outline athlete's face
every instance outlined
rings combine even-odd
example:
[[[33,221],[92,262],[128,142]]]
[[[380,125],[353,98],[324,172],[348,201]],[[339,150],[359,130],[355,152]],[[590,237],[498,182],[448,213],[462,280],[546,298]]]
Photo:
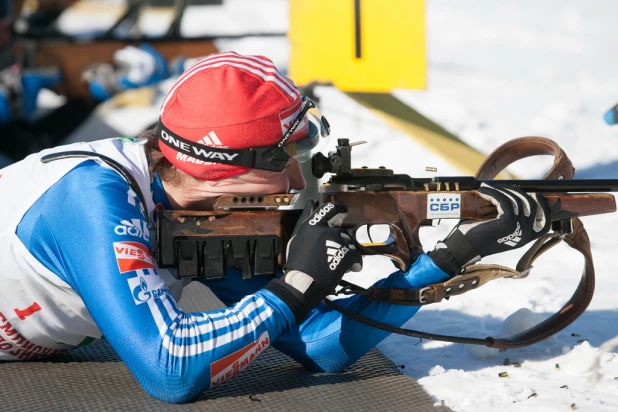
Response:
[[[305,188],[305,181],[301,171],[300,165],[296,160],[291,159],[285,169],[281,172],[276,172],[252,169],[247,172],[218,181],[211,181],[207,184],[219,194],[263,194],[286,193],[292,190],[301,190]]]
[[[245,187],[240,184],[238,189],[251,191],[254,194],[286,193],[292,190],[301,190],[305,188],[306,183],[302,174],[299,162],[291,158],[283,172],[272,172],[254,169],[244,174],[241,178],[248,185]]]
[[[300,165],[296,160],[291,159],[285,169],[280,172],[275,172],[253,169],[247,172],[217,181],[201,181],[187,176],[179,182],[173,181],[163,181],[163,186],[173,209],[198,210],[207,210],[211,208],[213,199],[221,195],[250,195],[288,193],[292,190],[302,190],[305,186],[305,181],[301,172]]]

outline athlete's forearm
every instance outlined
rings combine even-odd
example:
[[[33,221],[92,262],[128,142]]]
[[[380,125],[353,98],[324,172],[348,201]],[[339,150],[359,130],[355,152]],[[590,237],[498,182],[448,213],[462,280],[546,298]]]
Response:
[[[309,369],[330,372],[338,372],[350,366],[390,334],[387,332],[353,320],[321,303],[301,325],[296,326],[291,331],[274,342],[274,347],[292,357]],[[338,304],[363,316],[383,322],[393,326],[400,327],[417,313],[420,307],[397,305],[369,300],[366,296],[356,295],[351,297],[337,300]],[[379,287],[408,288],[417,288],[446,280],[449,276],[436,266],[428,256],[422,255],[407,273],[397,271],[373,285]]]

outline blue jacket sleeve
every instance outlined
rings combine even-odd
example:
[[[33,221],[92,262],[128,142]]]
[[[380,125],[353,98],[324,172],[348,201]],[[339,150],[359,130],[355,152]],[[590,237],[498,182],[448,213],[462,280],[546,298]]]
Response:
[[[339,372],[350,366],[389,335],[389,333],[354,320],[321,303],[311,311],[309,317],[302,323],[274,342],[274,347],[295,359],[308,369],[329,372]],[[351,297],[337,300],[338,304],[361,315],[399,328],[417,313],[419,306],[405,306],[370,300],[365,296],[356,295]],[[449,276],[434,264],[427,255],[421,255],[407,273],[398,271],[377,282],[374,286],[389,288],[418,288],[447,280]]]
[[[139,208],[139,202],[127,197],[128,186],[120,176],[91,162],[85,162],[72,171],[54,186],[31,208],[18,228],[18,235],[34,256],[71,286],[79,295],[102,333],[147,392],[156,398],[175,403],[188,401],[206,389],[236,375],[277,338],[293,326],[294,316],[284,303],[267,291],[259,291],[244,298],[232,306],[218,311],[186,313],[180,309],[160,277],[150,252],[150,233]]]

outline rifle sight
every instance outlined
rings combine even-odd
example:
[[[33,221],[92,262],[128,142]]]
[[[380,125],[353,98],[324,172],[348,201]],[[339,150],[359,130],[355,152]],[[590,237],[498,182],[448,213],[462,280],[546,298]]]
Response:
[[[352,171],[351,166],[351,148],[355,145],[367,142],[361,142],[350,144],[348,139],[343,138],[338,140],[338,143],[336,147],[336,152],[331,152],[326,156],[320,153],[313,157],[312,162],[312,174],[317,178],[323,177],[325,173],[330,173],[336,175],[351,175]]]

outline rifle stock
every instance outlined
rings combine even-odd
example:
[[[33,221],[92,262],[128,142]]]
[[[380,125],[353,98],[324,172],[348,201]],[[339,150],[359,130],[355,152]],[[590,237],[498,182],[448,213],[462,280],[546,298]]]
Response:
[[[485,220],[497,217],[496,208],[478,194],[478,189],[484,184],[500,184],[542,194],[550,204],[553,233],[559,236],[569,234],[572,229],[572,218],[616,212],[615,196],[604,192],[618,192],[618,179],[570,179],[574,170],[559,147],[549,140],[540,138],[521,138],[508,143],[508,148],[518,144],[521,152],[502,152],[504,145],[488,158],[490,170],[501,170],[505,165],[521,158],[537,154],[559,153],[553,169],[559,166],[565,169],[554,178],[535,180],[481,180],[472,176],[453,176],[426,178],[415,178],[381,167],[376,169],[351,167],[351,149],[360,143],[350,143],[348,139],[338,139],[337,150],[325,156],[319,153],[312,158],[312,174],[319,179],[326,173],[331,173],[330,179],[320,187],[321,200],[341,203],[349,211],[341,226],[354,237],[361,226],[386,225],[390,228],[390,236],[385,242],[357,245],[364,255],[387,255],[400,270],[407,270],[424,250],[419,238],[419,228],[435,219],[464,219]],[[231,262],[242,269],[243,276],[250,277],[251,273],[273,275],[285,262],[285,248],[300,211],[288,209],[294,206],[293,194],[273,194],[269,195],[228,195],[218,197],[213,204],[214,212],[161,212],[157,230],[159,250],[158,259],[159,267],[179,267],[179,277],[225,277],[225,265]],[[273,245],[277,251],[270,253],[267,249]],[[215,275],[207,274],[208,267]],[[480,176],[494,174],[481,172]],[[288,206],[287,210],[281,210],[281,206]]]
[[[301,210],[278,210],[278,206],[292,203],[294,194],[277,194],[257,197],[241,196],[221,196],[214,203],[214,211],[159,211],[157,225],[158,259],[160,267],[177,267],[182,278],[213,278],[224,277],[225,268],[232,263],[243,271],[243,276],[248,277],[252,274],[271,275],[285,263],[285,249]],[[341,226],[354,236],[359,228],[365,225],[389,225],[391,235],[387,241],[377,244],[359,244],[359,250],[365,255],[383,255],[389,257],[400,270],[407,270],[424,250],[419,238],[419,227],[429,224],[434,218],[428,216],[428,194],[441,193],[412,190],[388,190],[380,191],[341,192],[327,194],[326,200],[340,203],[347,207],[348,213]],[[616,212],[615,196],[605,193],[544,193],[551,208],[553,221],[564,221],[572,218]],[[497,217],[496,208],[489,202],[481,198],[477,190],[441,192],[446,195],[460,195],[461,203],[460,215],[456,219],[488,220]]]
[[[34,56],[33,67],[54,67],[59,69],[63,72],[62,81],[54,90],[70,99],[92,99],[87,83],[83,79],[84,71],[91,65],[97,63],[112,63],[114,53],[128,45],[139,45],[140,40],[121,40],[109,39],[81,41],[69,39],[40,39],[36,41],[18,38],[14,46],[14,53],[19,56]],[[205,56],[217,51],[213,41],[209,39],[186,39],[158,40],[154,38],[148,40],[161,55],[168,61],[181,55],[190,58]]]

